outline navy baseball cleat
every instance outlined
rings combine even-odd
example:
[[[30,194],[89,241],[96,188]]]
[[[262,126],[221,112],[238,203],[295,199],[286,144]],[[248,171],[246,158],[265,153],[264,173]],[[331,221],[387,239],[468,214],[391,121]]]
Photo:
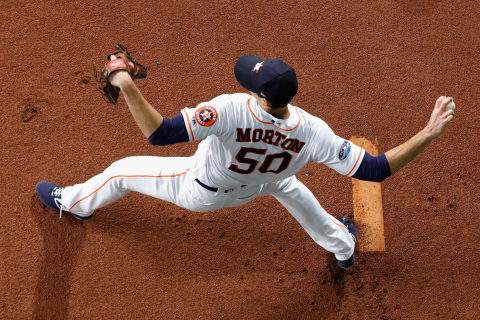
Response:
[[[43,181],[36,184],[36,191],[40,199],[45,206],[58,212],[60,212],[60,217],[61,219],[62,213],[66,213],[80,220],[85,220],[91,218],[93,214],[89,216],[85,217],[77,215],[68,211],[66,207],[61,203],[61,198],[64,188],[60,187],[54,183]]]
[[[354,241],[356,243],[358,235],[357,231],[352,221],[345,217],[343,217],[338,220],[342,223],[348,228],[348,230]],[[338,260],[338,264],[341,268],[346,269],[353,265],[354,265],[355,259],[355,254],[353,253],[351,257],[349,259],[345,260]]]

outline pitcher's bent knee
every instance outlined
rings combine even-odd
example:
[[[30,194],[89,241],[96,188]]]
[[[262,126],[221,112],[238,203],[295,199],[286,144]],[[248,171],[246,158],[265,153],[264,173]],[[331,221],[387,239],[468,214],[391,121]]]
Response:
[[[125,173],[125,168],[126,168],[137,165],[132,159],[136,157],[128,157],[116,161],[112,163],[109,167],[106,168],[104,172],[107,173],[114,174],[118,175],[119,174]]]

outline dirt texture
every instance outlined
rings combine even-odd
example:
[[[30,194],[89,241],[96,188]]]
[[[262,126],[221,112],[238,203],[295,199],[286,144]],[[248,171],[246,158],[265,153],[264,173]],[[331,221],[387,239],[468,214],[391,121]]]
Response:
[[[480,319],[479,187],[480,81],[480,4],[477,0],[293,1],[185,1],[25,0],[2,0],[0,13],[2,126],[0,250],[0,319],[386,319]],[[329,253],[315,244],[289,214],[272,198],[262,198],[242,207],[201,214],[193,213],[136,193],[97,211],[93,220],[82,222],[45,210],[34,193],[35,184],[42,179],[70,186],[101,172],[114,161],[132,155],[188,156],[194,153],[196,143],[155,148],[141,135],[123,100],[117,109],[103,102],[92,78],[92,64],[101,65],[117,42],[137,51],[136,58],[152,67],[147,80],[138,84],[146,99],[167,117],[221,94],[243,91],[234,79],[233,66],[239,55],[248,53],[267,58],[279,57],[295,67],[299,78],[299,93],[292,103],[325,120],[339,136],[377,138],[382,153],[411,137],[425,126],[438,95],[454,96],[457,106],[454,122],[416,160],[382,184],[385,223],[386,253],[358,253],[353,271],[340,273]],[[328,211],[337,216],[353,216],[351,180],[323,166],[310,164],[298,175]]]

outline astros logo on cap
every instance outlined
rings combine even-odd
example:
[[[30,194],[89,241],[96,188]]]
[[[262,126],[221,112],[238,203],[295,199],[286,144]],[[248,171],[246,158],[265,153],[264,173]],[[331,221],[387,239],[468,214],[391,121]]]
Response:
[[[252,71],[256,72],[257,74],[258,72],[263,65],[264,62],[262,61],[263,62],[256,63],[256,64]]]
[[[208,127],[212,125],[216,122],[217,118],[217,112],[215,108],[211,106],[206,106],[199,108],[195,113],[195,118],[199,125],[203,126]]]

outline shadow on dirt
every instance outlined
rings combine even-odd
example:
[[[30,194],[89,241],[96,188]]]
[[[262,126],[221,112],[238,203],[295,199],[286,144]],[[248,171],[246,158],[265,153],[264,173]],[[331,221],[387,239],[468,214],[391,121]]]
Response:
[[[44,207],[37,195],[33,195],[31,200],[30,211],[38,225],[41,232],[44,246],[44,255],[39,272],[33,306],[33,319],[68,319],[68,304],[70,289],[70,279],[80,251],[84,243],[86,236],[86,229],[82,222],[66,215],[62,216],[61,221],[56,214],[56,213],[49,209]]]

